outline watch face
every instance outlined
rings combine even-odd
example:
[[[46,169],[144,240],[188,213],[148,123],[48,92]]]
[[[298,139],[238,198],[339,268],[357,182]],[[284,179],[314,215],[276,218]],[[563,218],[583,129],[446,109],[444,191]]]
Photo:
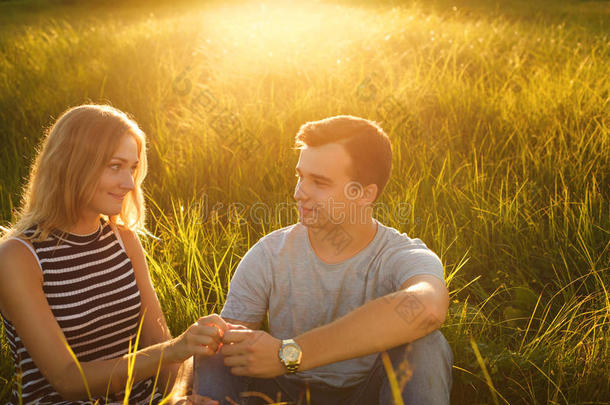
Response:
[[[294,362],[298,360],[299,356],[299,350],[295,347],[291,345],[287,345],[289,346],[284,347],[283,352],[284,357],[287,362]]]
[[[288,363],[293,363],[299,361],[300,351],[295,345],[289,344],[282,348],[282,358],[283,356],[285,362]]]

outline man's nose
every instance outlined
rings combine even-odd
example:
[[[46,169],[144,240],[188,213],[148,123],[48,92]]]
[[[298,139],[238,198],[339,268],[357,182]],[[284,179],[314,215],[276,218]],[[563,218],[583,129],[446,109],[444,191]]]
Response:
[[[295,191],[293,196],[295,200],[299,201],[307,198],[307,196],[303,189],[303,181],[297,181],[297,183],[295,187]]]

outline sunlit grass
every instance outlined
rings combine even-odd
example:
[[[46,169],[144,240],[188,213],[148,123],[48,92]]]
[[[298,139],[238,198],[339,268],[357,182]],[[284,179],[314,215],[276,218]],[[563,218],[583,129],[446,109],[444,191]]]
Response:
[[[610,165],[608,126],[610,39],[597,15],[609,17],[608,6],[597,1],[593,17],[579,2],[553,2],[537,13],[529,2],[515,2],[503,9],[480,3],[469,6],[441,1],[405,5],[246,3],[181,3],[175,7],[128,5],[116,10],[106,5],[90,15],[81,5],[17,16],[24,24],[0,28],[0,213],[7,221],[43,128],[68,106],[88,101],[108,102],[133,114],[150,138],[151,173],[147,181],[150,236],[143,236],[152,277],[171,329],[177,334],[201,314],[221,311],[232,271],[248,248],[262,235],[295,221],[290,206],[297,154],[291,149],[294,135],[302,122],[347,112],[378,120],[393,139],[394,170],[378,215],[383,222],[422,240],[442,257],[452,298],[451,312],[443,329],[455,352],[454,403],[491,403],[491,391],[510,403],[604,403],[610,395],[609,297]],[[12,379],[8,347],[2,340],[2,378]],[[250,208],[259,201],[268,205],[263,219]],[[476,341],[479,360],[470,342]]]

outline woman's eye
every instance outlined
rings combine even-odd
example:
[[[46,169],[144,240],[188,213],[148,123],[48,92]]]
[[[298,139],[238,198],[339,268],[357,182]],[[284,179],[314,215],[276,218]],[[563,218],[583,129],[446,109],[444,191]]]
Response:
[[[110,167],[109,168],[114,171],[118,171],[120,168],[120,164],[112,164],[108,166]]]

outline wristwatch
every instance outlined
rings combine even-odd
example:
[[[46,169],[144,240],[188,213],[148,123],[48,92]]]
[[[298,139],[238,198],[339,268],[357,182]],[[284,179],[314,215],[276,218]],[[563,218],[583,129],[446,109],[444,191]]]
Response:
[[[302,357],[302,352],[300,346],[292,339],[286,339],[282,340],[282,344],[279,350],[279,357],[281,362],[287,369],[289,374],[295,374],[300,365]]]

